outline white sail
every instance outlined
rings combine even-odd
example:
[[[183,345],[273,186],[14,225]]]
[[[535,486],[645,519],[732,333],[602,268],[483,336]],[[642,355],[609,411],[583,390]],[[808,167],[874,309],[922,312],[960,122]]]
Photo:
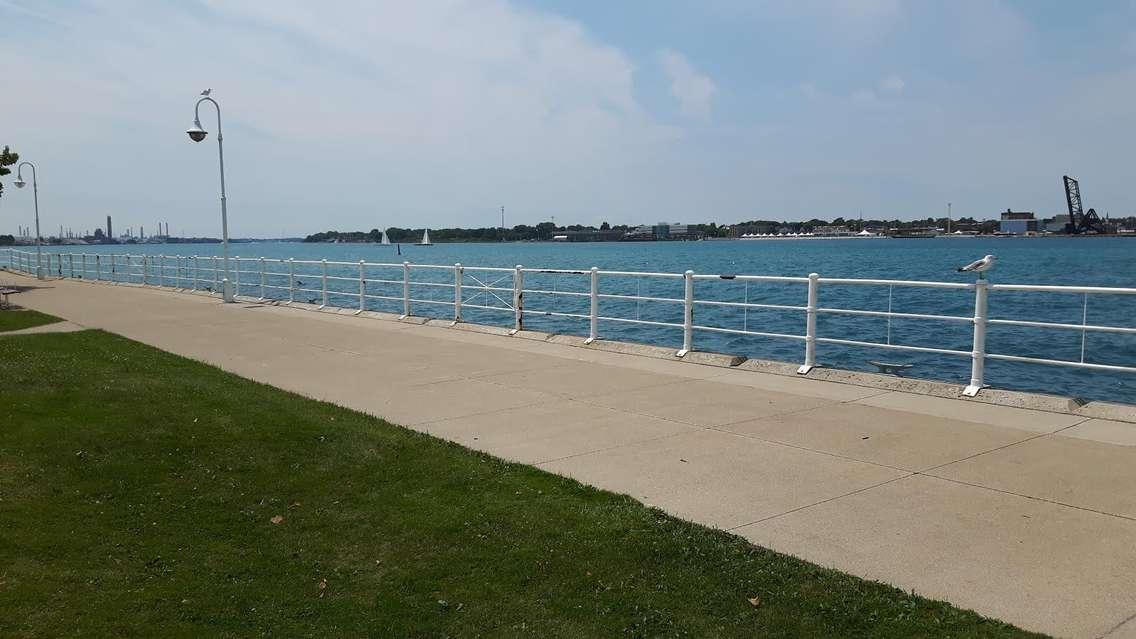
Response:
[[[384,231],[382,232],[381,233],[381,242],[379,242],[383,245],[389,245],[390,243],[388,234]]]
[[[420,245],[431,245],[432,243],[430,240],[428,233],[428,229],[424,229],[424,231]]]

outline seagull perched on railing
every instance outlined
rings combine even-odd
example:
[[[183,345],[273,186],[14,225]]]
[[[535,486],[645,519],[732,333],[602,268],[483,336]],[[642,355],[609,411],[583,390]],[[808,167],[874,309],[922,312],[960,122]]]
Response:
[[[986,255],[986,256],[967,265],[957,269],[958,272],[973,272],[978,273],[980,279],[984,277],[984,273],[989,270],[995,265],[996,259],[995,255]]]

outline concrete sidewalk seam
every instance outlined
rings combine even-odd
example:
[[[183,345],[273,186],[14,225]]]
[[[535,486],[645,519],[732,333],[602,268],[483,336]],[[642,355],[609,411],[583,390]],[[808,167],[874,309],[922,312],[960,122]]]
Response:
[[[808,504],[797,507],[783,512],[767,516],[754,521],[734,526],[724,530],[731,532],[738,530],[745,527],[762,523],[788,515],[847,497],[868,491],[905,479],[915,476],[917,473],[908,472],[908,474],[893,478],[868,486]]]
[[[967,461],[985,455],[996,452],[1042,438],[1052,436],[1070,428],[1073,428],[1093,419],[1094,418],[1085,418],[1080,421],[1070,425],[1062,427],[1050,432],[1038,433],[1020,440],[975,453],[962,458],[920,470],[912,471],[922,474],[926,474],[930,476],[931,471],[935,471],[950,465]]]
[[[1097,638],[1098,639],[1105,639],[1114,633],[1120,630],[1131,621],[1136,620],[1136,613],[1134,613],[1126,618]]]
[[[965,481],[922,472],[915,472],[911,475],[918,475],[948,482],[1021,498],[1077,510],[1113,518],[1136,522],[1136,517],[1094,509],[1089,507],[1079,506],[1055,500],[992,487]]]

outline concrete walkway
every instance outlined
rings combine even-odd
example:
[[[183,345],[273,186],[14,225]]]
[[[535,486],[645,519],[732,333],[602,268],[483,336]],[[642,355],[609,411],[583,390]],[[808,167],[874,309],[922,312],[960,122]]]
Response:
[[[965,607],[1035,630],[1073,637],[1136,637],[1136,424],[612,353],[564,345],[440,327],[244,303],[224,305],[214,298],[125,286],[59,281],[23,293],[20,303],[88,327],[104,329],[289,390],[370,413],[499,456],[531,464],[636,498],[681,517],[731,531],[761,545]]]

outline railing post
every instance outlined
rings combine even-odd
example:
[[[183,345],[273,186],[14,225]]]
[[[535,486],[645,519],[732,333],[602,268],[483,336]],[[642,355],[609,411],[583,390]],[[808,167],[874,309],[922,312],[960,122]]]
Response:
[[[462,301],[463,295],[462,290],[462,286],[464,270],[461,263],[456,263],[454,267],[454,319],[451,325],[455,325],[462,321]]]
[[[100,254],[96,254],[95,257],[96,266],[95,264],[96,276],[96,281],[101,281],[101,263]]]
[[[360,259],[359,264],[359,308],[357,314],[362,313],[365,309],[365,261]]]
[[[980,276],[975,285],[975,308],[973,334],[971,377],[970,384],[962,391],[965,396],[974,397],[984,385],[984,368],[986,352],[987,302],[988,291],[986,279]]]
[[[589,344],[593,343],[598,337],[598,292],[599,272],[598,267],[593,266],[590,270],[590,306],[589,317],[590,321],[589,336],[584,343]]]
[[[322,283],[322,302],[319,308],[322,309],[328,305],[328,295],[327,272],[327,261],[326,258],[322,260],[322,273],[321,277]]]
[[[260,271],[260,282],[259,286],[260,290],[260,294],[259,299],[264,301],[265,297],[265,261],[263,257],[259,257]]]
[[[213,283],[212,292],[217,292],[219,285],[218,277],[219,279],[218,270],[217,258],[214,254],[212,257],[212,263]]]
[[[74,259],[73,261],[74,253],[69,253],[68,256],[70,278],[74,280]]]
[[[693,270],[688,270],[683,273],[684,283],[683,326],[683,343],[682,348],[674,355],[679,358],[683,357],[693,349],[693,330],[694,282],[693,278],[694,274]]]
[[[294,258],[289,258],[289,293],[288,304],[294,303],[295,282]]]
[[[816,365],[816,345],[817,331],[816,327],[818,303],[819,273],[810,273],[808,277],[808,285],[806,315],[805,358],[804,364],[798,368],[798,374],[807,375]]]
[[[199,272],[199,260],[198,256],[194,255],[193,258],[193,283],[192,288],[194,291],[198,290]]]
[[[410,306],[410,266],[408,261],[403,261],[403,313],[399,319],[403,319],[410,316],[411,307]]]
[[[510,334],[515,334],[523,329],[523,290],[524,274],[522,265],[516,265],[514,271],[514,288],[513,295],[514,317],[514,327]]]
[[[87,270],[88,272],[86,260],[87,254],[83,253],[81,256],[81,261],[82,279],[87,279]]]
[[[233,262],[234,260],[235,269],[234,274],[235,280],[234,284],[235,288],[233,294],[234,298],[240,295],[240,275],[241,271],[240,260],[239,254],[238,256],[234,256]]]

